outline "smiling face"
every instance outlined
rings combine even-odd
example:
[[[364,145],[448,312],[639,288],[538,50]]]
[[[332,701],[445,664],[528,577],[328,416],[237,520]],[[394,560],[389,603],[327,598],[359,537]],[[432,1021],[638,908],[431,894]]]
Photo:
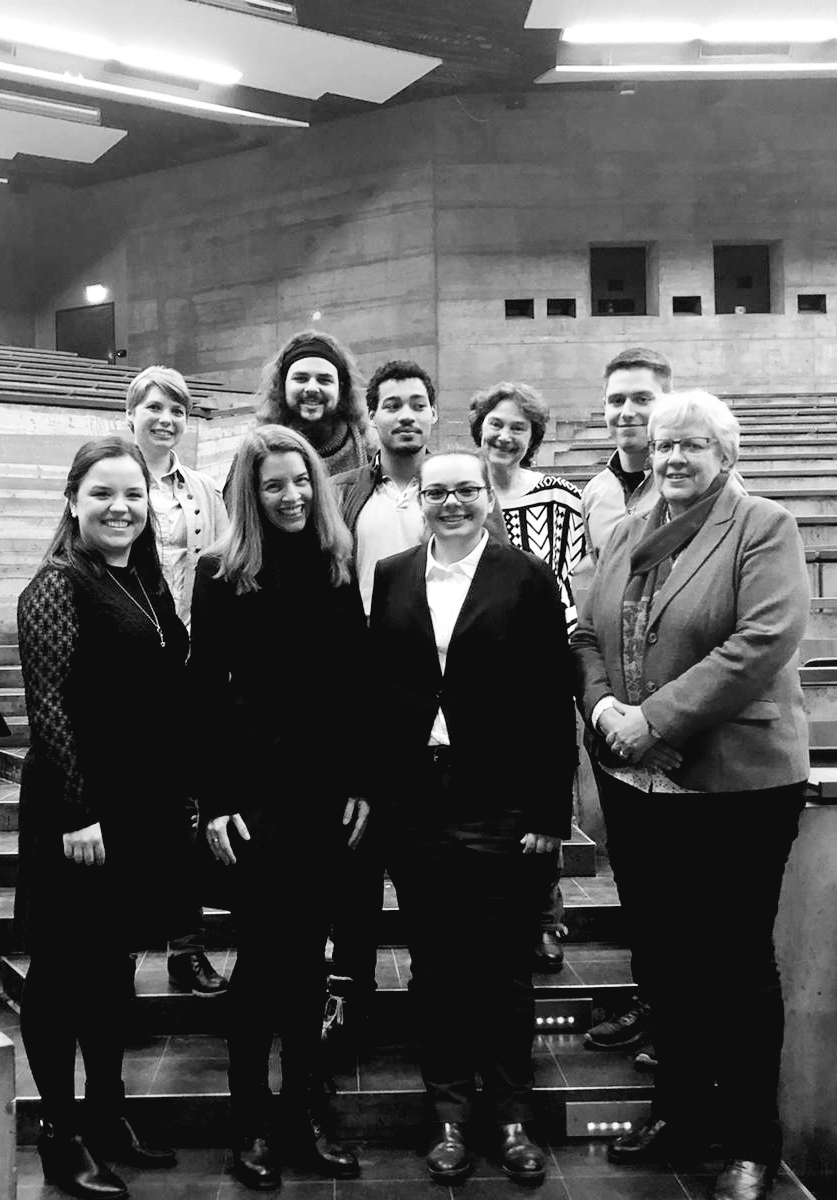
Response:
[[[310,475],[302,455],[296,451],[268,453],[261,465],[259,475],[259,500],[262,511],[267,520],[278,529],[288,533],[300,532],[304,529],[311,511],[313,500],[313,487]]]
[[[295,360],[291,366],[285,381],[285,398],[287,406],[302,422],[315,423],[336,410],[339,402],[339,380],[337,368],[326,359],[315,356]]]
[[[431,430],[437,419],[436,409],[430,402],[425,384],[419,378],[385,380],[380,386],[378,393],[378,403],[371,419],[378,432],[383,449],[394,455],[413,455],[426,446],[429,440]]]
[[[134,440],[146,459],[154,459],[164,450],[173,450],[181,440],[186,430],[187,412],[183,403],[167,394],[155,384],[149,389],[144,398],[134,409],[128,418],[134,432]]]
[[[517,467],[525,456],[532,439],[532,424],[514,400],[506,399],[499,402],[485,417],[482,428],[481,447],[491,465],[509,468]]]
[[[441,505],[429,504],[423,494],[421,499],[422,512],[429,528],[439,543],[451,545],[457,544],[461,550],[460,558],[465,556],[478,542],[493,501],[493,493],[486,487],[480,462],[474,455],[454,454],[432,456],[424,465],[421,474],[421,493],[430,488],[441,487],[447,490],[469,485],[476,486],[480,489],[473,500],[464,502],[451,493]]]
[[[98,552],[109,566],[127,566],[132,545],[145,527],[148,517],[148,495],[144,476],[138,463],[129,456],[102,459],[93,465],[81,481],[75,499],[70,502],[70,513],[78,520],[80,539],[87,549]]]
[[[668,453],[653,452],[652,465],[658,491],[666,501],[672,514],[678,515],[686,510],[700,498],[721,470],[729,467],[718,444],[707,425],[701,421],[691,421],[682,427],[676,429],[661,425],[654,430],[654,444],[669,440],[676,443]],[[682,442],[693,438],[711,439],[705,448],[691,447],[684,454]]]
[[[635,460],[642,460],[647,450],[647,422],[655,401],[663,394],[662,383],[649,368],[630,368],[615,370],[607,380],[605,390],[604,413],[609,435],[620,452]]]

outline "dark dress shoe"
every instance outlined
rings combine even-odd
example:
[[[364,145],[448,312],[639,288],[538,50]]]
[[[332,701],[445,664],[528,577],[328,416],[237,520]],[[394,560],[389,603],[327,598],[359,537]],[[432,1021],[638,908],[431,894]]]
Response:
[[[353,1152],[331,1140],[323,1123],[311,1117],[303,1126],[286,1125],[283,1130],[284,1159],[289,1163],[312,1170],[325,1177],[337,1179],[354,1179],[360,1174],[360,1166],[357,1157]]]
[[[246,1186],[254,1190],[275,1190],[281,1187],[281,1169],[272,1156],[270,1145],[265,1137],[247,1137],[233,1150],[233,1170],[236,1178]]]
[[[666,1159],[671,1155],[698,1154],[707,1148],[709,1142],[701,1140],[699,1135],[682,1135],[671,1123],[651,1113],[639,1125],[616,1138],[608,1147],[607,1157],[612,1162],[624,1165],[638,1164]]]
[[[527,1135],[521,1122],[500,1125],[501,1140],[500,1145],[502,1167],[507,1176],[518,1183],[536,1186],[543,1182],[545,1175],[545,1154]]]
[[[771,1190],[775,1176],[775,1169],[769,1165],[746,1160],[728,1160],[716,1181],[711,1200],[764,1200]]]
[[[214,969],[205,954],[201,952],[175,954],[168,958],[167,969],[170,980],[178,986],[191,991],[193,995],[209,997],[225,993],[228,986],[228,980]]]
[[[444,1122],[441,1127],[429,1150],[426,1160],[429,1176],[436,1182],[447,1185],[453,1185],[464,1181],[472,1171],[474,1165],[473,1158],[466,1145],[461,1124],[452,1122]]]
[[[85,1144],[80,1135],[64,1136],[57,1134],[51,1126],[44,1124],[37,1142],[37,1148],[41,1159],[45,1180],[80,1200],[118,1200],[129,1195],[127,1186],[107,1165],[99,1161]]]
[[[564,963],[564,951],[557,933],[551,930],[542,930],[539,941],[535,944],[533,965],[535,973],[557,973],[562,970]]]
[[[174,1150],[168,1147],[151,1148],[143,1142],[125,1117],[121,1116],[111,1119],[88,1136],[89,1143],[104,1157],[112,1158],[120,1163],[143,1168],[170,1168],[176,1166],[177,1162]]]

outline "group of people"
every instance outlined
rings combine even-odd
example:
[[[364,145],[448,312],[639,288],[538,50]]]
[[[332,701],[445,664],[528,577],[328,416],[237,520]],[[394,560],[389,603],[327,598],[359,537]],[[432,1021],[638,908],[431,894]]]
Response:
[[[385,868],[395,884],[411,950],[411,991],[432,1128],[426,1168],[440,1184],[462,1183],[472,1169],[477,1074],[503,1168],[519,1184],[543,1180],[545,1155],[532,1136],[533,969],[561,969],[560,841],[570,836],[577,760],[575,706],[582,712],[631,946],[638,1001],[587,1033],[596,1048],[633,1044],[653,1031],[657,1067],[651,1116],[608,1147],[613,1161],[631,1164],[696,1148],[720,1135],[726,1157],[715,1200],[758,1200],[769,1192],[781,1149],[776,1102],[783,1015],[771,930],[808,773],[807,734],[795,657],[807,620],[807,576],[796,523],[778,504],[749,496],[736,472],[739,425],[725,404],[704,392],[672,393],[669,363],[649,349],[624,350],[605,370],[605,412],[615,454],[585,490],[533,467],[549,411],[533,388],[505,382],[474,396],[469,417],[476,448],[429,452],[438,410],[432,379],[417,362],[391,361],[372,374],[363,406],[356,365],[348,350],[323,332],[302,331],[265,368],[256,422],[240,445],[223,492],[176,457],[191,406],[185,380],[169,368],[149,368],[129,385],[128,416],[135,442],[109,436],[81,447],[68,473],[65,510],[42,566],[19,599],[19,641],[32,737],[23,772],[17,922],[31,959],[21,1007],[22,1035],[42,1104],[41,1155],[46,1178],[76,1197],[127,1195],[108,1161],[173,1166],[174,1151],[148,1147],[126,1119],[120,1065],[136,947],[167,938],[172,979],[204,995],[226,992],[234,1173],[254,1190],[279,1188],[283,1161],[338,1179],[358,1175],[357,1156],[336,1139],[320,1066],[326,936],[334,942],[326,1017],[369,1014]],[[227,868],[238,956],[229,984],[208,963],[202,938],[194,833],[199,822],[214,857]],[[588,598],[577,616],[572,578],[586,554],[596,562]],[[282,1040],[282,1089],[277,1113],[268,1081],[273,1034]],[[726,983],[723,993],[694,964],[708,937]],[[727,1017],[732,993],[755,1031],[745,1039]],[[75,1045],[85,1058],[85,1104],[74,1103]],[[69,999],[56,1014],[52,993],[58,976]],[[161,695],[176,697],[177,713],[160,713]],[[707,858],[724,886],[707,886]],[[712,837],[720,824],[740,837]]]

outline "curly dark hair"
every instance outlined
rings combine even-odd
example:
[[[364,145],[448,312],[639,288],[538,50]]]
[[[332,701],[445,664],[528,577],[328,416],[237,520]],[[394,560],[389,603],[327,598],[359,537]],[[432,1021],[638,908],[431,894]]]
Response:
[[[368,383],[366,391],[366,400],[368,411],[373,414],[378,408],[380,386],[390,380],[399,381],[416,378],[424,384],[431,407],[436,405],[436,395],[434,386],[427,372],[415,362],[410,360],[391,360],[375,370]]]
[[[531,424],[531,437],[528,449],[521,462],[521,466],[528,467],[532,465],[545,435],[549,419],[549,410],[541,394],[527,384],[504,381],[474,395],[469,406],[469,420],[472,436],[476,445],[481,446],[483,425],[486,416],[502,401],[512,400]]]
[[[297,350],[309,342],[319,342],[329,349],[338,373],[339,391],[338,411],[348,423],[363,431],[368,427],[368,416],[363,397],[363,388],[359,368],[351,351],[331,335],[319,330],[308,329],[294,334],[265,365],[256,396],[257,408],[256,419],[259,424],[293,424],[293,415],[288,408],[285,399],[285,381],[290,361]]]

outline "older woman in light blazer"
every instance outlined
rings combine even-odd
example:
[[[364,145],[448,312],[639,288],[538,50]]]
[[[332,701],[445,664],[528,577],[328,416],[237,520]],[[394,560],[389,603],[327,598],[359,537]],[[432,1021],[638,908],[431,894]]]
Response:
[[[716,1200],[761,1200],[770,1189],[782,1148],[776,1101],[784,1010],[771,937],[785,864],[796,833],[808,771],[807,728],[798,676],[797,651],[806,627],[809,597],[803,547],[792,515],[771,500],[747,495],[732,470],[738,455],[739,423],[724,403],[704,392],[688,392],[659,399],[648,424],[651,461],[660,498],[651,512],[628,517],[618,526],[603,554],[573,643],[579,679],[579,702],[590,732],[615,879],[634,931],[634,954],[647,970],[659,1066],[650,1118],[612,1144],[608,1155],[618,1163],[638,1163],[707,1145],[720,1133],[726,1160],[713,1194]]]

